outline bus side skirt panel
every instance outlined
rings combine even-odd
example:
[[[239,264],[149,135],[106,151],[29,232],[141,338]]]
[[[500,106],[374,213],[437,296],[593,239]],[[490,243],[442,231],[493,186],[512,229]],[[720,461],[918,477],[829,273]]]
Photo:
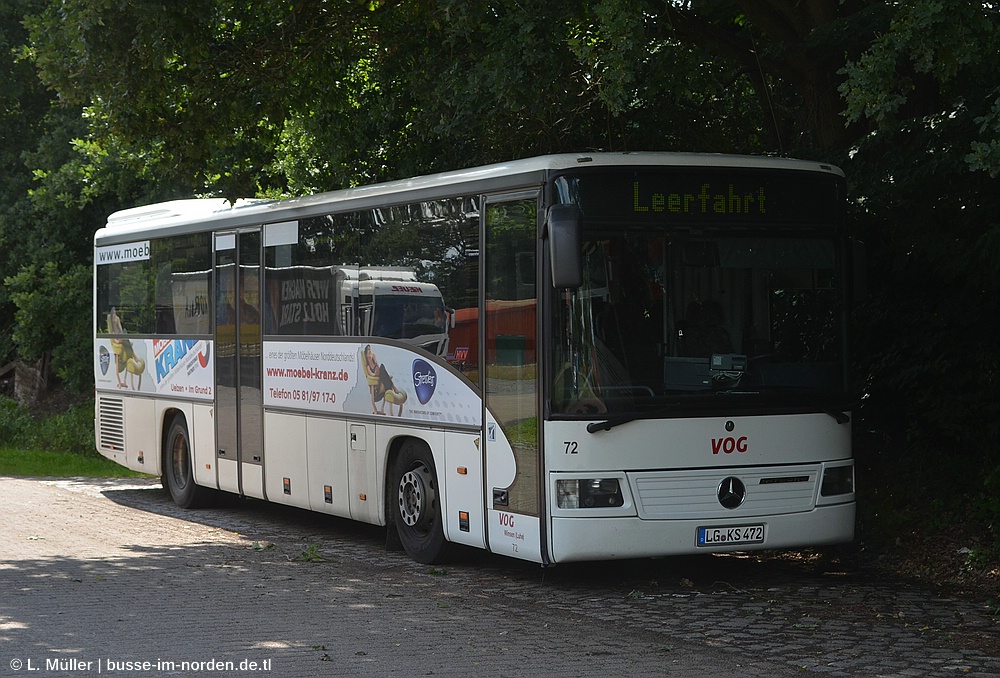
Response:
[[[191,417],[188,424],[193,446],[193,470],[195,481],[198,485],[213,488],[218,488],[217,472],[215,461],[215,438],[214,407],[208,405],[196,404],[191,407]]]

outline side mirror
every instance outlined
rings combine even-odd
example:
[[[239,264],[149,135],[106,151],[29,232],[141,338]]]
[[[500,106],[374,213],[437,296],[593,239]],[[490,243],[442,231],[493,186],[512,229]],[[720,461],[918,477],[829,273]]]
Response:
[[[547,226],[550,266],[553,286],[558,289],[577,289],[583,284],[583,271],[581,237],[581,212],[576,204],[560,204],[551,206],[548,211]]]

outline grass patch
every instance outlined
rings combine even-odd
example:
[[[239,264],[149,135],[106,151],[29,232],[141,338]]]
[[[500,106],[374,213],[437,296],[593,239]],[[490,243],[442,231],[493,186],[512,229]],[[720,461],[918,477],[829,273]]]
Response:
[[[118,478],[141,477],[145,475],[128,469],[102,457],[75,453],[46,450],[24,450],[7,447],[0,447],[0,475],[46,477],[113,477]]]
[[[0,397],[0,440],[5,446],[18,449],[69,452],[98,457],[94,436],[94,398],[68,404],[58,412],[44,416],[36,416],[26,408],[19,406],[11,399]]]
[[[8,398],[0,397],[0,475],[55,477],[141,477],[145,475],[130,470],[106,459],[97,452],[94,437],[94,400],[90,398],[65,404],[56,413],[34,417],[32,412]]]

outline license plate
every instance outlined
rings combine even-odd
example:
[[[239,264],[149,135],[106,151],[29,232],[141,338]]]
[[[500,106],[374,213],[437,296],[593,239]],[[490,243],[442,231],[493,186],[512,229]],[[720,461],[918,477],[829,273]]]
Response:
[[[764,524],[751,525],[708,527],[698,527],[697,532],[697,543],[698,547],[755,544],[764,543]]]

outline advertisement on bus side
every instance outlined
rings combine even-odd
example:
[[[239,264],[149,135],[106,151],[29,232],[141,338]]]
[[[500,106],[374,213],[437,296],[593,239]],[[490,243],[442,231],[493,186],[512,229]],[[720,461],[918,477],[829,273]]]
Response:
[[[420,354],[399,346],[370,342],[278,342],[264,343],[264,406],[293,408],[325,413],[348,413],[384,416],[399,420],[421,421],[477,427],[481,425],[481,401],[469,386],[458,377]]]
[[[214,366],[212,344],[209,340],[104,338],[95,339],[94,370],[96,388],[100,389],[207,400],[214,399]]]

